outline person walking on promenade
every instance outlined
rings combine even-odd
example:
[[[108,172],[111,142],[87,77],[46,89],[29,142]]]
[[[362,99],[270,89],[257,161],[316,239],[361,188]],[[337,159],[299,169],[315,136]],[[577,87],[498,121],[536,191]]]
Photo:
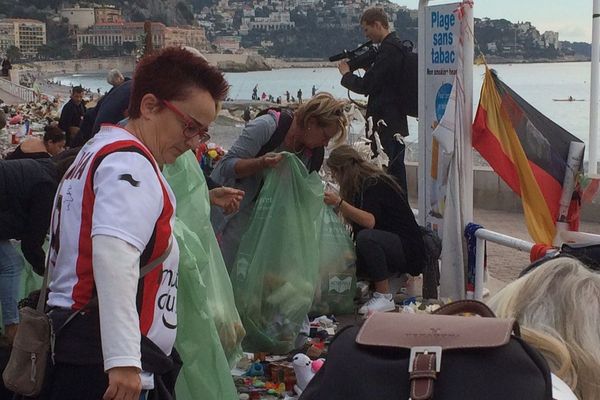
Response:
[[[79,132],[81,123],[86,112],[86,108],[83,102],[84,89],[80,86],[73,87],[70,100],[65,104],[61,112],[59,123],[59,127],[66,133],[66,146],[71,147],[71,142]]]

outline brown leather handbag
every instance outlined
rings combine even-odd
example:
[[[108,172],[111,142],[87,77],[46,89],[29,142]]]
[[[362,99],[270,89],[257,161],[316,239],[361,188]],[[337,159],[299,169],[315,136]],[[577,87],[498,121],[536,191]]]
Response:
[[[53,333],[49,316],[45,312],[47,285],[49,278],[49,268],[46,264],[46,270],[36,309],[27,306],[20,309],[20,320],[8,363],[2,375],[5,386],[8,390],[27,397],[36,397],[41,393],[47,369],[52,366],[50,356],[54,337],[81,312],[74,311],[63,324]],[[140,269],[140,279],[156,267],[164,262],[173,247],[171,241],[165,252],[158,258]],[[97,298],[95,297],[82,309],[87,309],[91,304],[96,302]]]
[[[459,301],[440,308],[435,315],[391,313],[376,313],[369,317],[361,328],[351,327],[338,334],[331,344],[325,363],[303,393],[299,400],[356,400],[360,399],[431,400],[470,400],[475,399],[498,400],[552,400],[552,391],[549,367],[542,356],[519,338],[519,330],[514,320],[493,318],[493,312],[482,303],[473,301]],[[455,315],[464,313],[476,314],[485,318]]]

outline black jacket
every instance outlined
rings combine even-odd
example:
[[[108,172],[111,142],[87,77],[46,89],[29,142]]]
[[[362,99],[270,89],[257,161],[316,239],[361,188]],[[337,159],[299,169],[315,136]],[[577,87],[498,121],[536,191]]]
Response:
[[[38,274],[43,274],[45,258],[45,254],[42,248],[49,226],[53,201],[57,187],[57,173],[55,165],[50,159],[24,159],[20,160],[0,160],[0,240],[16,239],[21,240],[21,248],[24,256]]]
[[[368,95],[367,117],[372,116],[375,125],[380,119],[384,119],[388,126],[383,131],[379,130],[380,134],[387,134],[402,133],[405,137],[408,133],[408,129],[406,115],[402,108],[402,100],[400,96],[403,89],[402,76],[401,72],[404,60],[404,55],[400,49],[403,45],[393,31],[381,42],[378,52],[373,64],[362,78],[350,72],[346,73],[341,80],[341,85],[355,93]]]

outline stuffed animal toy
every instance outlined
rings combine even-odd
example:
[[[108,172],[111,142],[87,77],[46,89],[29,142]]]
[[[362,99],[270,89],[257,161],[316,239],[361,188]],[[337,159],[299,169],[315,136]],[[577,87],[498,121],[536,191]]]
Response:
[[[299,396],[304,391],[310,381],[322,366],[325,359],[320,359],[313,361],[307,356],[305,354],[299,353],[293,357],[293,362],[292,362],[297,382],[294,386],[294,390]]]

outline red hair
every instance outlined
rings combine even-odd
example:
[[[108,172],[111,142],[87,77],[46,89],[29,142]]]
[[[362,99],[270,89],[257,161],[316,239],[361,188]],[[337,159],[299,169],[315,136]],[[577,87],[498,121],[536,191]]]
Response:
[[[184,100],[189,94],[190,89],[194,87],[208,91],[215,101],[221,101],[225,99],[229,89],[229,85],[222,74],[216,67],[209,65],[206,60],[193,54],[189,51],[178,47],[169,47],[151,55],[144,57],[137,66],[134,77],[128,112],[130,118],[135,119],[141,117],[140,110],[142,98],[147,94],[152,94],[162,100]]]

